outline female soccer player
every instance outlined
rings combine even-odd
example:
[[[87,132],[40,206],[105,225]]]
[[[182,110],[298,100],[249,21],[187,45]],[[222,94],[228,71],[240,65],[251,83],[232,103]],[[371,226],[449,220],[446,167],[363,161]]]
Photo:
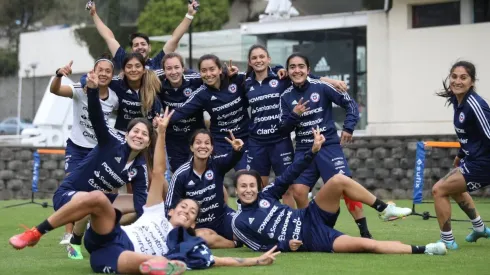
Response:
[[[87,215],[91,215],[91,225],[85,237],[85,244],[91,255],[91,266],[94,272],[101,273],[120,273],[155,274],[159,271],[168,275],[183,273],[187,268],[200,269],[216,266],[239,266],[268,265],[273,263],[278,252],[270,251],[256,258],[230,258],[214,257],[202,239],[192,236],[192,230],[184,231],[180,229],[185,228],[191,229],[195,222],[200,206],[190,198],[180,201],[175,208],[169,211],[171,217],[169,221],[165,216],[165,210],[162,195],[166,190],[167,184],[163,176],[166,169],[165,134],[170,115],[167,109],[162,117],[157,117],[158,133],[152,181],[143,214],[135,223],[129,226],[121,226],[118,221],[121,215],[120,211],[115,209],[105,194],[97,190],[79,195],[80,200],[72,200],[56,213],[60,217],[52,227],[58,227]],[[33,246],[38,242],[41,236],[38,232],[32,230],[23,234],[31,236],[24,245],[20,246],[11,238],[11,243],[16,249],[21,249],[28,245]],[[89,89],[89,93],[96,93],[94,89]]]
[[[97,144],[97,140],[91,124],[88,117],[87,98],[85,91],[82,89],[80,84],[61,85],[61,80],[63,76],[68,77],[71,73],[72,60],[70,63],[61,68],[56,71],[56,77],[51,81],[50,92],[56,95],[63,97],[72,98],[73,120],[70,136],[67,141],[65,152],[65,173],[68,175],[88,154]],[[110,114],[118,108],[118,96],[108,86],[113,76],[114,69],[112,61],[108,56],[103,56],[95,62],[94,71],[98,74],[100,94],[100,102],[104,115],[105,121],[108,121]],[[73,225],[68,224],[65,229],[65,233],[60,243],[61,245],[65,245],[69,244],[72,237]],[[82,222],[81,226],[84,227]]]
[[[466,242],[475,242],[480,238],[490,238],[490,230],[484,224],[475,206],[474,202],[468,192],[476,191],[490,184],[490,109],[486,101],[475,92],[476,69],[472,63],[465,61],[459,61],[451,67],[449,77],[449,86],[443,82],[444,91],[437,95],[447,98],[448,103],[453,105],[454,113],[454,125],[461,147],[460,151],[454,162],[456,167],[434,185],[432,190],[437,218],[439,223],[441,240],[448,249],[457,249],[458,245],[455,241],[451,227],[451,208],[449,197],[454,199],[472,222],[473,230],[466,238]]]
[[[244,148],[244,144],[242,140],[236,139],[231,131],[229,132],[232,139],[224,138],[233,148],[228,154],[213,155],[214,147],[216,141],[209,131],[204,129],[200,129],[195,132],[191,138],[190,149],[193,153],[191,159],[179,168],[174,174],[170,183],[169,188],[165,202],[167,209],[173,209],[182,198],[190,198],[198,202],[200,206],[200,215],[197,221],[196,228],[203,228],[212,229],[214,232],[207,230],[198,230],[198,234],[204,238],[212,248],[232,248],[236,246],[231,226],[232,215],[236,212],[226,205],[223,194],[224,182],[224,176],[242,157]]]
[[[288,57],[287,64],[288,74],[294,84],[281,95],[281,131],[288,135],[294,129],[296,133],[296,156],[301,157],[310,148],[313,141],[311,126],[318,126],[327,141],[320,151],[319,155],[305,172],[301,174],[292,186],[294,197],[299,208],[305,208],[308,204],[308,192],[314,187],[320,175],[325,183],[336,174],[343,174],[350,177],[351,173],[340,145],[351,141],[353,132],[359,117],[357,105],[347,93],[340,93],[329,84],[312,79],[307,79],[310,69],[308,57],[295,53]],[[344,199],[350,212],[359,228],[362,237],[371,238],[363,211],[361,203],[352,201],[347,195]],[[332,116],[333,103],[346,109],[346,116],[340,140]]]
[[[229,143],[224,141],[230,130],[235,137],[242,140],[247,148],[249,120],[249,115],[247,109],[248,105],[243,87],[243,83],[245,79],[245,75],[241,73],[230,78],[223,72],[220,59],[216,55],[207,54],[200,57],[198,64],[199,70],[204,83],[201,87],[194,91],[184,104],[175,109],[175,113],[172,118],[171,125],[180,120],[186,119],[197,112],[201,112],[204,108],[210,115],[210,129],[213,139],[217,142],[214,145],[214,152],[218,155],[227,153],[232,149]],[[239,162],[234,167],[236,171],[246,168],[246,153]]]
[[[311,149],[296,157],[294,163],[288,167],[282,175],[276,178],[274,182],[261,191],[261,177],[256,171],[238,171],[235,180],[236,192],[239,199],[239,210],[233,219],[233,230],[235,234],[245,245],[256,251],[267,250],[271,247],[277,246],[280,251],[300,251],[344,253],[349,252],[365,252],[387,254],[432,254],[443,255],[447,253],[444,245],[440,243],[432,244],[425,246],[412,246],[392,241],[380,241],[364,238],[347,236],[338,231],[333,229],[340,211],[340,197],[345,195],[371,206],[378,211],[383,218],[398,217],[406,216],[411,213],[410,209],[397,207],[393,204],[389,205],[378,199],[358,183],[342,174],[338,174],[330,178],[305,209],[296,210],[280,203],[279,200],[292,182],[311,164],[317,153],[321,152],[325,137],[317,125],[317,129],[312,129],[313,139]]]
[[[188,73],[184,73],[184,62],[182,56],[177,53],[170,53],[165,55],[162,62],[164,75],[159,76],[162,83],[162,89],[158,95],[163,106],[168,106],[170,110],[181,107],[191,95],[193,91],[200,87],[203,83],[201,76],[197,73],[192,72]],[[167,144],[172,145],[167,148],[168,158],[170,169],[173,174],[182,165],[187,162],[192,154],[189,148],[189,141],[192,134],[198,129],[205,128],[203,111],[201,110],[184,119],[177,121],[170,126],[167,131]]]
[[[193,19],[199,5],[197,1],[192,1],[192,3],[188,4],[188,10],[184,18],[174,31],[171,38],[166,42],[162,49],[157,55],[152,58],[148,57],[151,51],[151,47],[149,39],[147,35],[142,33],[134,33],[130,35],[129,45],[133,52],[138,52],[144,57],[144,65],[151,70],[156,70],[158,75],[160,74],[162,61],[164,55],[175,51],[178,46],[180,40],[187,31],[192,22]],[[88,8],[92,17],[97,30],[100,35],[105,41],[115,61],[115,67],[118,69],[124,69],[123,61],[126,55],[126,51],[119,43],[116,39],[113,33],[103,22],[97,14],[95,4],[92,0],[91,4]]]
[[[250,47],[248,54],[248,64],[247,77],[245,83],[246,96],[251,108],[251,121],[249,130],[250,134],[247,159],[249,168],[255,170],[260,173],[264,185],[268,185],[271,166],[277,176],[283,173],[287,166],[291,164],[294,156],[294,150],[290,136],[281,135],[279,130],[280,114],[280,96],[287,88],[291,86],[291,79],[282,77],[277,74],[270,68],[271,60],[267,49],[261,45],[254,45]],[[287,191],[283,198],[284,203],[294,208],[295,204],[294,197]],[[343,82],[339,81],[331,80],[327,78],[321,78],[322,81],[331,81],[339,86],[343,88]]]
[[[82,203],[91,195],[91,191],[99,190],[123,213],[135,212],[141,216],[147,195],[148,176],[146,160],[144,155],[148,155],[148,150],[153,134],[153,128],[146,118],[133,119],[128,126],[128,130],[124,138],[107,126],[100,102],[98,90],[87,94],[88,108],[88,115],[96,136],[98,144],[63,181],[54,194],[53,201],[55,213],[36,227],[21,234],[14,236],[10,241],[14,247],[21,248],[32,242],[33,238],[37,238],[56,227],[66,224],[59,221],[65,219],[64,214],[59,214],[64,205],[71,201],[76,205]],[[133,195],[121,195],[108,193],[124,185],[129,182],[133,183]],[[98,79],[94,72],[89,72],[87,87],[93,89],[97,87]],[[80,220],[78,219],[69,221],[72,222]]]

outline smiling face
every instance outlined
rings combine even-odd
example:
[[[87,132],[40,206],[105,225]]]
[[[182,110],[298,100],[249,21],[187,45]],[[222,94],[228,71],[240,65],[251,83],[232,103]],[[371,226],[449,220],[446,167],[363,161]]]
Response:
[[[219,88],[218,85],[219,87],[220,76],[222,72],[222,70],[214,60],[210,59],[206,59],[201,62],[200,66],[200,73],[203,80],[205,84]]]
[[[452,92],[456,95],[465,95],[474,84],[474,80],[471,77],[464,66],[458,66],[453,69],[450,76],[450,88]]]
[[[141,122],[137,122],[126,134],[126,141],[132,150],[139,151],[140,151],[148,147],[150,143],[150,136],[148,126]]]
[[[140,37],[135,37],[132,41],[132,51],[140,53],[145,59],[147,59],[149,54],[151,51],[151,47],[144,38]]]
[[[200,133],[195,136],[195,137],[190,149],[193,153],[194,158],[202,160],[208,159],[212,152],[214,147],[213,147],[211,138],[209,134],[204,133]]]
[[[99,61],[95,66],[94,70],[98,76],[99,86],[104,87],[104,86],[108,86],[113,76],[113,68],[112,64],[107,61]]]
[[[298,85],[302,85],[306,80],[307,77],[309,73],[309,68],[307,63],[302,57],[296,56],[289,59],[287,66],[288,64],[288,74],[294,84]]]
[[[170,217],[170,222],[174,227],[181,226],[185,228],[190,228],[195,226],[196,221],[199,211],[199,207],[195,201],[190,199],[184,199],[178,203],[174,209],[170,209],[168,214]]]
[[[260,48],[255,48],[257,49],[253,49],[250,53],[249,60],[249,64],[257,74],[264,71],[267,70],[271,62],[271,59],[268,54],[264,49]]]
[[[126,78],[130,81],[137,81],[141,80],[144,73],[145,69],[144,65],[136,58],[131,58],[125,65],[124,70],[124,74]]]
[[[244,175],[240,175],[237,179],[236,188],[236,193],[242,204],[251,204],[257,200],[257,196],[259,191],[258,189],[258,185],[257,180],[254,176],[246,174],[242,174]]]
[[[166,78],[170,81],[171,84],[181,84],[182,82],[182,78],[184,70],[183,66],[180,60],[176,57],[173,57],[166,60],[163,66]]]

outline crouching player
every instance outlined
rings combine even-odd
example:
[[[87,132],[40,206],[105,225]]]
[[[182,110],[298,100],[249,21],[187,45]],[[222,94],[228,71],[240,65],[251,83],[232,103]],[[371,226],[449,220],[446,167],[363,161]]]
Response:
[[[158,274],[182,274],[187,268],[196,269],[207,268],[213,266],[239,266],[268,265],[273,263],[278,252],[273,252],[275,247],[259,257],[251,258],[230,258],[214,257],[204,241],[200,238],[188,233],[195,224],[199,208],[198,204],[190,199],[185,199],[179,202],[174,209],[169,210],[170,219],[165,218],[165,210],[162,194],[168,187],[164,174],[166,167],[165,135],[170,115],[167,109],[163,117],[157,117],[158,132],[152,181],[143,214],[136,222],[128,226],[122,226],[118,223],[122,213],[114,208],[107,196],[100,191],[92,191],[87,195],[85,200],[71,200],[56,213],[61,217],[51,227],[56,228],[90,215],[91,221],[91,226],[85,235],[85,246],[91,255],[90,262],[94,272],[103,273]],[[25,238],[19,239],[18,234],[10,239],[10,244],[17,249],[36,245],[42,235],[35,229],[22,234]]]
[[[388,205],[377,198],[359,184],[350,178],[340,174],[333,176],[321,189],[305,209],[295,210],[286,205],[282,205],[279,200],[290,185],[310,164],[326,139],[318,129],[313,129],[314,141],[311,149],[305,153],[303,157],[297,159],[281,176],[277,177],[273,183],[261,191],[260,175],[254,171],[239,171],[236,175],[235,183],[237,195],[239,199],[239,209],[232,222],[234,233],[242,242],[255,251],[265,251],[276,245],[280,251],[301,251],[345,253],[352,252],[362,252],[386,254],[431,254],[442,255],[446,254],[446,247],[441,243],[429,244],[425,246],[412,246],[393,241],[380,241],[364,238],[348,236],[334,229],[335,224],[340,211],[340,206],[339,202],[342,195],[348,196],[354,200],[359,201],[372,207],[380,213],[380,217],[386,220],[392,217],[401,217],[411,214],[411,209],[397,207],[393,204]]]

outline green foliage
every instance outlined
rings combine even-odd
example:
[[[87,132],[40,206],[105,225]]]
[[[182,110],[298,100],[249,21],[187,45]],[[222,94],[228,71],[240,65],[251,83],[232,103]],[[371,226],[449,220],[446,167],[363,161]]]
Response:
[[[12,52],[0,49],[0,64],[2,64],[2,66],[0,66],[0,76],[10,76],[15,75],[18,71],[18,65],[17,52]]]
[[[167,35],[172,33],[173,31],[183,19],[187,11],[187,0],[150,0],[138,18],[138,30],[151,36],[158,35]],[[229,18],[228,14],[229,4],[229,0],[202,0],[198,11],[193,21],[193,31],[198,32],[215,30],[219,30],[223,24],[227,22]]]

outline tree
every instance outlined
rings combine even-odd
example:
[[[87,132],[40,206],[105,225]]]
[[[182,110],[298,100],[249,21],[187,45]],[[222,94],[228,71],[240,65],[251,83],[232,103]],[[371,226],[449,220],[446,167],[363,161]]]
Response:
[[[171,34],[182,20],[187,11],[188,0],[150,0],[138,18],[138,30],[150,36]],[[197,32],[206,31],[219,30],[229,19],[228,13],[229,5],[229,0],[201,0],[199,10],[193,21],[193,31]],[[155,51],[161,49],[154,46],[151,48]]]

